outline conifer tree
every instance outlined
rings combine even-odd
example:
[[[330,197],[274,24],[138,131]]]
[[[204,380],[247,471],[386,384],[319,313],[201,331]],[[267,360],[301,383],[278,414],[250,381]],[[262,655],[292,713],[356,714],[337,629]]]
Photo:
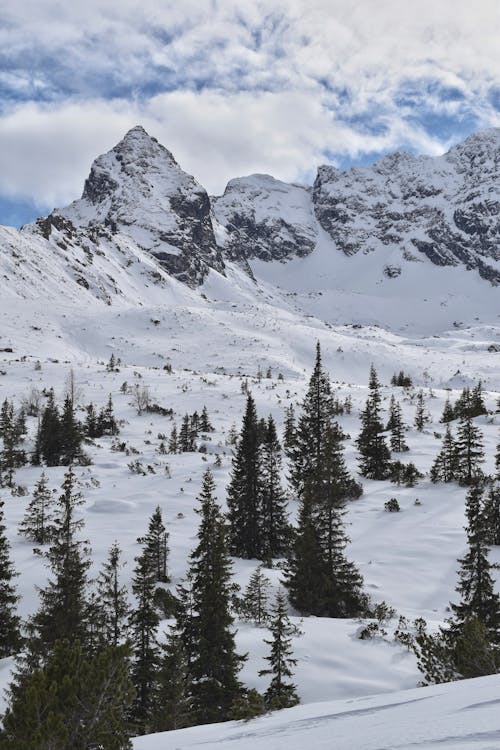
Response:
[[[254,622],[258,626],[265,624],[269,618],[269,593],[271,585],[270,581],[263,573],[261,566],[259,566],[250,577],[249,582],[243,596],[243,610],[244,618]]]
[[[154,595],[156,583],[156,572],[154,562],[151,556],[143,552],[137,559],[132,580],[132,590],[136,600],[136,606],[132,611],[129,619],[131,635],[132,653],[131,677],[136,692],[130,715],[132,723],[140,734],[147,733],[151,726],[154,707],[156,684],[156,678],[160,657],[160,651],[157,639],[157,630],[159,622],[159,617],[154,602]]]
[[[486,487],[483,504],[483,517],[486,536],[486,543],[491,545],[500,546],[500,485],[494,481],[490,481]]]
[[[447,424],[440,451],[434,461],[430,471],[430,477],[432,482],[451,482],[456,480],[458,475],[458,464],[457,449],[449,424]]]
[[[457,432],[456,444],[457,458],[457,471],[458,481],[464,485],[470,485],[476,481],[482,476],[481,465],[484,461],[483,441],[481,431],[472,421],[471,417],[467,416],[461,416]]]
[[[323,368],[319,340],[316,345],[316,360],[305,397],[302,403],[301,413],[294,435],[293,443],[287,452],[290,463],[290,483],[300,499],[302,495],[306,484],[310,476],[315,470],[321,460],[325,430],[333,424],[333,402],[329,377]]]
[[[440,421],[442,423],[447,423],[455,419],[455,414],[454,409],[451,403],[449,397],[447,397],[443,410],[443,412]]]
[[[43,471],[41,476],[33,491],[32,498],[27,508],[23,518],[19,526],[19,533],[23,534],[27,539],[37,544],[43,545],[48,543],[53,539],[55,534],[54,517],[54,499],[53,494],[48,485],[48,479]]]
[[[201,414],[199,422],[199,429],[201,433],[210,433],[215,431],[209,419],[207,408],[204,404]]]
[[[50,651],[57,640],[67,640],[71,642],[78,639],[85,648],[87,633],[86,608],[87,580],[87,572],[90,566],[88,543],[77,539],[77,534],[83,527],[83,519],[75,517],[77,509],[83,502],[81,494],[77,489],[77,481],[71,466],[65,475],[57,505],[54,526],[54,536],[51,546],[45,554],[51,573],[51,577],[45,588],[40,590],[40,606],[30,623],[30,650],[38,654]]]
[[[390,443],[390,447],[393,452],[405,452],[409,450],[405,440],[404,429],[404,425],[402,419],[402,412],[400,404],[391,396],[390,415],[386,429],[391,430]]]
[[[227,491],[228,518],[230,526],[230,548],[232,554],[246,559],[261,558],[264,546],[262,537],[261,514],[262,508],[260,486],[260,449],[258,422],[255,403],[250,393],[248,394],[241,432],[232,464],[232,472]]]
[[[381,401],[380,386],[375,368],[372,364],[370,369],[369,388],[369,395],[364,409],[361,415],[361,429],[356,442],[360,456],[359,464],[362,475],[371,479],[385,479],[389,473],[390,453],[383,434],[384,428],[381,421],[380,410]]]
[[[177,427],[174,422],[171,432],[168,444],[168,452],[172,454],[178,453],[179,449],[178,442]]]
[[[47,466],[54,466],[59,465],[62,448],[61,441],[60,416],[55,400],[53,389],[50,389],[46,405],[41,418],[37,438],[37,445],[35,450],[35,454],[41,457]]]
[[[167,560],[169,551],[168,546],[168,534],[163,523],[161,508],[158,505],[150,518],[147,533],[144,537],[138,538],[138,542],[144,545],[143,554],[148,555],[151,559],[156,582],[167,583],[169,579],[167,572]]]
[[[181,636],[172,628],[168,634],[166,643],[161,645],[161,654],[159,667],[157,675],[157,681],[151,725],[151,732],[163,732],[182,728],[192,725],[192,719],[190,713],[191,707],[187,692],[187,681],[188,669],[186,656]]]
[[[180,634],[187,653],[189,666],[189,683],[188,694],[190,698],[194,723],[201,724],[226,720],[230,714],[231,705],[241,695],[242,687],[237,678],[242,659],[235,651],[233,619],[230,609],[232,591],[231,578],[231,565],[227,543],[225,523],[221,511],[214,498],[215,487],[211,473],[208,469],[204,475],[200,496],[198,543],[190,556],[190,567],[191,591],[193,608],[191,617],[185,617],[186,632],[183,627]]]
[[[131,701],[133,692],[128,673],[127,647],[111,648],[106,649],[93,658],[87,655],[79,642],[58,641],[43,667],[39,667],[27,676],[24,686],[11,692],[11,701],[3,720],[3,730],[0,735],[0,746],[6,750],[86,750],[102,748],[108,750],[132,750],[126,723],[126,712]]]
[[[461,601],[457,604],[450,604],[454,615],[450,623],[450,629],[451,633],[457,633],[466,621],[475,617],[486,627],[490,640],[498,645],[500,641],[500,597],[494,592],[494,584],[491,574],[491,565],[488,559],[487,536],[484,524],[484,516],[482,512],[482,498],[483,488],[480,482],[475,482],[469,489],[466,499],[466,510],[467,524],[466,531],[468,547],[466,555],[460,560],[459,581],[456,590],[461,596]]]
[[[271,647],[269,656],[264,658],[269,662],[269,668],[259,671],[259,676],[272,675],[270,684],[264,696],[266,705],[270,710],[286,708],[299,704],[300,700],[297,694],[295,685],[289,681],[293,674],[292,669],[298,661],[292,657],[291,637],[296,631],[290,622],[287,612],[286,599],[282,591],[278,591],[275,605],[272,610],[270,628],[272,639],[263,641]]]
[[[86,417],[83,429],[84,432],[87,437],[93,439],[100,436],[100,432],[98,424],[98,417],[96,413],[95,408],[93,403],[89,403],[86,407]]]
[[[484,401],[483,397],[482,384],[480,380],[472,390],[470,396],[470,405],[469,416],[473,417],[482,415],[487,414],[487,410]]]
[[[417,394],[417,401],[415,417],[414,423],[417,430],[422,432],[425,425],[429,420],[429,416],[426,412],[424,395],[422,389],[420,389]]]
[[[110,436],[116,436],[119,432],[118,424],[115,417],[113,403],[111,394],[110,393],[105,407],[100,411],[97,423],[99,433],[99,436],[107,435]]]
[[[60,436],[61,448],[60,463],[68,466],[73,464],[82,457],[81,450],[82,432],[81,427],[75,417],[74,410],[74,406],[71,398],[67,396],[64,403],[63,411],[60,422]]]
[[[196,450],[196,433],[193,429],[189,414],[185,414],[182,421],[179,433],[178,440],[179,452],[191,452]]]
[[[2,405],[0,413],[0,436],[2,439],[2,447],[0,451],[0,485],[5,484],[9,487],[13,486],[15,469],[23,465],[26,461],[26,457],[24,451],[21,446],[22,441],[22,437],[25,431],[24,418],[15,418],[14,407],[12,403],[5,399]]]
[[[496,477],[499,481],[500,479],[500,441],[497,445],[496,449],[495,460]]]
[[[12,655],[17,651],[21,643],[20,628],[20,619],[17,613],[17,603],[19,599],[13,581],[16,574],[10,559],[10,546],[5,533],[4,514],[3,510],[4,502],[0,500],[0,658]]]
[[[104,564],[97,580],[97,595],[102,615],[102,634],[104,642],[110,645],[117,646],[124,642],[127,632],[127,621],[130,611],[130,607],[127,595],[127,587],[119,582],[120,571],[123,567],[121,560],[121,550],[117,542],[114,542],[109,551],[108,558]]]
[[[287,455],[294,445],[295,439],[295,432],[296,428],[295,415],[293,404],[290,404],[285,411],[285,417],[283,439],[283,444]]]
[[[260,528],[261,548],[260,552],[262,559],[270,559],[281,556],[287,551],[290,535],[290,528],[288,523],[285,494],[281,485],[281,447],[278,440],[276,428],[273,418],[269,415],[263,440],[260,447],[259,461],[260,465],[260,505],[261,511],[259,524]]]

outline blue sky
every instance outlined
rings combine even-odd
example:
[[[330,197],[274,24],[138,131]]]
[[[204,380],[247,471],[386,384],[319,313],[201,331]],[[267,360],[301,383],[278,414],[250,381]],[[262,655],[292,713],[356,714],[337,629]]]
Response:
[[[221,193],[228,178],[263,171],[285,180],[312,182],[318,165],[327,161],[341,167],[369,163],[388,151],[405,149],[424,154],[439,154],[476,129],[500,126],[500,5],[497,0],[482,0],[474,5],[467,0],[312,0],[142,0],[91,0],[62,3],[57,0],[0,0],[0,223],[19,225],[79,196],[92,159],[113,146],[130,127],[140,123],[173,152],[180,164],[213,193]]]

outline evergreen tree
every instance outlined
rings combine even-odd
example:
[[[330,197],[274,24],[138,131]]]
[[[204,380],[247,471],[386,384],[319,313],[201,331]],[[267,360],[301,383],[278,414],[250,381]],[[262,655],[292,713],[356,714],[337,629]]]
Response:
[[[390,454],[383,434],[384,428],[381,421],[380,412],[381,397],[380,392],[380,386],[375,368],[372,364],[370,371],[369,386],[369,395],[365,407],[361,415],[361,429],[356,442],[360,456],[360,471],[364,477],[378,480],[386,478],[389,472]]]
[[[179,452],[191,452],[196,450],[196,433],[193,429],[189,414],[185,414],[182,421],[178,439]]]
[[[16,609],[19,598],[12,582],[15,574],[10,558],[10,546],[6,536],[6,532],[3,509],[4,503],[0,500],[0,658],[12,655],[18,650],[21,640],[19,628],[21,623]]]
[[[391,430],[390,444],[391,450],[395,452],[405,452],[409,450],[405,440],[404,429],[404,425],[402,419],[402,412],[400,404],[391,396],[390,415],[386,429]]]
[[[207,408],[204,404],[201,414],[199,422],[199,429],[201,433],[210,433],[215,431],[210,421],[208,415]]]
[[[145,734],[151,728],[154,705],[156,685],[156,677],[160,659],[160,651],[157,639],[157,630],[159,622],[159,618],[154,602],[154,595],[156,583],[156,570],[152,556],[144,552],[137,558],[132,581],[132,590],[136,600],[136,607],[132,611],[129,618],[133,653],[131,671],[132,680],[136,693],[131,710],[131,720],[138,733]]]
[[[86,606],[87,572],[90,566],[88,543],[77,539],[77,533],[83,528],[83,520],[76,518],[76,510],[83,502],[81,494],[77,490],[77,482],[71,466],[65,475],[57,505],[57,513],[54,525],[54,538],[49,549],[45,554],[51,573],[51,578],[44,589],[40,589],[40,608],[30,621],[30,648],[33,653],[44,654],[52,649],[56,641],[61,640],[73,641],[78,639],[85,648],[87,633]]]
[[[278,440],[275,424],[273,418],[269,416],[263,441],[260,447],[259,463],[260,467],[260,521],[261,555],[264,560],[282,556],[287,550],[290,537],[290,528],[288,523],[285,494],[281,486],[281,447]]]
[[[73,403],[68,395],[64,403],[63,411],[60,422],[60,436],[61,448],[60,463],[67,466],[71,465],[82,457],[81,449],[82,435],[81,427],[75,417]]]
[[[227,720],[233,701],[241,694],[242,688],[237,678],[242,659],[235,651],[233,620],[230,609],[232,591],[231,580],[231,568],[224,521],[220,508],[215,501],[213,494],[215,489],[211,471],[206,470],[200,495],[198,543],[190,556],[190,572],[193,608],[191,617],[185,617],[186,633],[183,628],[180,634],[187,653],[189,668],[189,685],[188,694],[191,701],[194,723],[201,724]]]
[[[260,474],[261,470],[258,420],[253,397],[248,394],[241,432],[232,465],[232,472],[227,491],[228,518],[230,526],[230,545],[231,553],[239,557],[250,559],[262,557],[264,544],[261,531],[262,503],[260,487]]]
[[[449,397],[447,397],[443,410],[442,416],[441,417],[440,422],[447,423],[451,421],[455,418],[455,414],[453,406],[451,405]]]
[[[285,413],[285,418],[283,439],[283,443],[285,450],[287,454],[293,448],[295,441],[295,430],[296,432],[295,413],[294,408],[291,403],[290,406],[286,408]]]
[[[500,546],[500,485],[492,480],[487,486],[484,498],[483,507],[483,513],[484,525],[486,536],[486,543],[491,545]]]
[[[157,506],[149,521],[148,531],[144,537],[138,538],[138,542],[144,545],[143,554],[149,556],[151,560],[155,577],[155,582],[165,583],[169,581],[167,570],[167,560],[169,551],[168,546],[168,534],[163,523],[161,508]]]
[[[59,465],[62,448],[61,439],[60,416],[55,400],[53,389],[50,389],[46,405],[41,418],[37,438],[37,445],[35,450],[35,454],[40,456],[47,466],[54,466]]]
[[[117,542],[114,542],[109,551],[108,558],[104,564],[97,580],[97,596],[102,614],[102,635],[105,643],[115,646],[119,645],[125,640],[127,632],[127,621],[130,611],[126,586],[120,584],[119,575],[123,565],[121,561],[121,550]]]
[[[495,460],[496,477],[499,481],[500,479],[500,441],[497,445],[496,449]]]
[[[95,410],[94,403],[89,403],[86,408],[86,417],[83,429],[84,433],[88,438],[92,439],[100,437],[100,431],[98,421],[98,417]]]
[[[115,417],[113,403],[111,393],[105,407],[100,411],[97,422],[97,426],[99,434],[99,437],[104,435],[113,436],[119,434],[118,424]]]
[[[456,590],[461,596],[460,604],[451,604],[454,617],[450,624],[451,633],[457,633],[462,627],[465,621],[475,617],[486,627],[491,641],[497,645],[500,641],[500,597],[494,592],[494,583],[490,572],[491,566],[488,559],[487,534],[484,525],[484,517],[482,511],[482,498],[483,486],[477,481],[470,487],[466,499],[466,509],[467,525],[466,529],[468,548],[466,555],[460,560],[459,581]]]
[[[458,464],[457,449],[449,424],[447,424],[445,434],[442,443],[441,450],[434,461],[430,471],[430,477],[432,482],[447,482],[456,481],[458,474]]]
[[[296,686],[289,681],[293,674],[292,669],[298,661],[292,657],[291,637],[296,631],[290,622],[287,612],[286,599],[283,593],[279,591],[276,598],[276,602],[271,615],[271,622],[270,627],[272,639],[263,641],[271,647],[269,656],[265,657],[269,664],[269,668],[259,671],[259,676],[269,675],[273,676],[265,695],[265,702],[267,707],[271,709],[279,709],[286,708],[296,705],[300,702],[296,690]]]
[[[174,422],[170,436],[168,444],[168,452],[172,454],[177,454],[179,450],[177,430],[176,424]]]
[[[0,451],[0,485],[5,484],[9,487],[13,487],[14,483],[14,475],[15,469],[23,465],[26,461],[26,457],[21,445],[25,431],[24,418],[20,419],[15,417],[13,404],[5,399],[2,405],[0,413],[0,436],[2,439],[2,448]]]
[[[295,431],[293,443],[287,453],[290,463],[290,481],[299,498],[303,495],[305,486],[321,461],[325,430],[333,425],[333,402],[329,377],[323,368],[322,363],[320,345],[317,341],[315,363],[306,394],[302,404],[301,414]]]
[[[244,618],[254,622],[258,626],[265,624],[269,618],[269,593],[271,585],[270,581],[263,573],[261,566],[259,566],[250,577],[247,587],[244,593],[242,607]]]
[[[426,412],[425,405],[425,401],[423,391],[420,389],[417,394],[417,403],[414,423],[417,430],[422,432],[425,425],[429,420],[429,416]]]
[[[3,720],[3,730],[0,734],[0,747],[6,750],[91,750],[131,750],[125,719],[127,709],[132,699],[133,692],[128,674],[127,647],[109,648],[90,659],[78,641],[56,643],[43,668],[37,668],[28,676],[22,689],[16,689],[11,694],[11,701]]]
[[[48,479],[43,471],[41,476],[33,491],[32,498],[27,508],[23,518],[19,526],[19,533],[23,534],[27,539],[37,544],[43,545],[48,543],[54,538],[56,530],[54,524],[54,501],[53,494],[48,485]]]
[[[457,458],[457,474],[459,482],[464,485],[470,485],[482,476],[481,465],[484,461],[484,456],[482,434],[480,430],[472,421],[471,417],[467,416],[461,416],[457,432],[456,444]]]
[[[187,676],[188,672],[186,656],[181,637],[175,630],[171,629],[168,635],[166,643],[161,646],[161,654],[160,663],[157,675],[157,682],[151,726],[152,732],[159,732],[168,731],[190,726],[192,722],[190,713],[191,707],[187,692]]]
[[[482,384],[480,380],[472,390],[470,396],[470,407],[469,416],[474,417],[482,415],[487,414],[487,410],[484,401],[483,397]]]

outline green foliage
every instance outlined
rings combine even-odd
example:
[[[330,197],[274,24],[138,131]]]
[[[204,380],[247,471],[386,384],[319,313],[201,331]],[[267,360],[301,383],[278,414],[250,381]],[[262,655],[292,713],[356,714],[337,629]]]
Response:
[[[289,681],[293,674],[292,668],[296,665],[297,661],[292,657],[291,637],[296,634],[296,628],[291,624],[287,613],[286,598],[282,591],[278,591],[275,604],[272,610],[270,628],[272,640],[263,639],[265,643],[270,646],[270,655],[264,658],[269,662],[269,667],[259,671],[259,676],[270,675],[272,680],[264,695],[265,705],[270,709],[276,709],[287,708],[298,704],[300,700],[297,694],[295,685]]]
[[[395,498],[389,498],[391,499],[384,503],[384,508],[387,512],[391,512],[391,513],[400,511],[400,506],[398,500]]]
[[[372,364],[370,371],[369,386],[369,395],[364,409],[361,414],[361,428],[356,443],[360,456],[359,465],[362,475],[368,478],[378,480],[386,478],[389,472],[390,454],[383,435],[384,427],[381,421],[381,411],[380,406],[381,402],[380,387],[375,369]]]
[[[10,547],[5,532],[3,509],[4,503],[0,500],[0,658],[12,655],[18,650],[21,643],[20,628],[20,619],[17,613],[17,603],[19,599],[12,581],[16,574],[10,559]]]
[[[150,557],[155,575],[155,582],[165,583],[169,581],[167,570],[167,561],[169,552],[168,543],[168,534],[163,523],[161,507],[157,506],[149,521],[148,530],[145,536],[138,538],[137,542],[144,545],[143,554]]]
[[[32,498],[27,508],[19,527],[19,533],[25,536],[28,540],[40,545],[44,545],[48,543],[53,539],[55,534],[54,517],[54,497],[52,492],[48,486],[48,479],[43,471],[33,491]]]

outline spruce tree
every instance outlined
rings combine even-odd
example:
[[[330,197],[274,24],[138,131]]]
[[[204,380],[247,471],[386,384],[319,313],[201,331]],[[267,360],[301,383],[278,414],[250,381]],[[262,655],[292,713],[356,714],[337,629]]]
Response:
[[[83,428],[84,433],[88,438],[92,439],[100,437],[100,430],[98,422],[98,417],[96,413],[95,408],[93,403],[89,403],[86,408],[86,417],[85,422]]]
[[[143,734],[148,732],[151,727],[154,705],[156,685],[156,677],[160,659],[160,651],[157,639],[157,630],[159,622],[159,617],[154,602],[154,595],[156,583],[156,571],[153,559],[150,555],[143,553],[137,558],[132,581],[132,590],[136,600],[136,605],[129,617],[132,648],[131,678],[136,692],[130,715],[131,721],[138,733]]]
[[[104,435],[109,436],[114,436],[119,434],[119,428],[114,413],[113,403],[111,393],[106,404],[100,412],[97,421],[97,426],[99,433],[99,437]]]
[[[87,633],[86,608],[87,604],[87,572],[90,566],[88,543],[77,539],[77,535],[83,527],[83,519],[75,517],[77,509],[83,502],[81,494],[77,489],[77,481],[71,466],[65,475],[57,505],[54,527],[54,538],[49,549],[44,555],[48,562],[51,576],[45,588],[40,590],[40,606],[30,623],[30,650],[37,654],[44,654],[52,649],[56,641],[61,640],[73,641],[78,639],[85,648]]]
[[[193,611],[191,617],[184,619],[188,630],[180,633],[187,654],[189,666],[189,685],[188,692],[191,702],[194,723],[201,724],[227,720],[232,704],[241,695],[242,687],[237,677],[243,658],[236,653],[233,628],[233,619],[230,609],[232,592],[231,569],[225,524],[221,511],[214,498],[215,487],[211,473],[208,469],[204,474],[202,489],[200,495],[198,543],[190,556],[190,571]]]
[[[463,485],[470,485],[482,477],[481,465],[484,461],[483,439],[481,431],[473,422],[470,416],[461,416],[457,430],[456,446],[457,458],[457,473],[458,481]]]
[[[32,498],[27,508],[23,518],[19,526],[19,533],[24,535],[27,539],[37,544],[44,545],[50,542],[55,537],[54,514],[54,499],[53,494],[48,485],[48,479],[43,471],[41,476],[34,489],[32,494]]]
[[[484,516],[482,512],[482,500],[483,488],[481,482],[475,482],[469,489],[466,499],[466,509],[467,525],[466,530],[468,549],[464,557],[460,559],[459,582],[455,590],[461,595],[461,601],[457,604],[450,604],[454,615],[450,623],[450,632],[455,633],[459,632],[465,622],[470,619],[475,617],[486,627],[491,641],[496,644],[500,644],[500,597],[494,592],[494,582],[491,575],[491,565],[488,559],[487,534],[484,524]]]
[[[60,463],[69,466],[81,459],[82,455],[81,449],[82,435],[82,431],[81,426],[76,419],[74,412],[74,406],[71,399],[68,395],[64,402],[63,411],[60,422],[60,436],[61,448]]]
[[[50,389],[47,400],[39,425],[35,454],[41,457],[47,466],[54,466],[59,465],[62,448],[61,439],[60,417],[58,408],[56,404],[53,389]]]
[[[442,423],[447,423],[455,419],[455,414],[453,406],[451,405],[449,397],[447,397],[443,410],[443,412],[440,421]]]
[[[484,401],[483,397],[482,384],[480,380],[472,390],[470,396],[470,407],[469,416],[474,417],[482,415],[487,414],[487,410]]]
[[[372,364],[370,369],[369,388],[369,393],[364,410],[361,414],[361,429],[356,442],[360,456],[359,464],[362,475],[368,478],[379,480],[387,477],[390,467],[390,453],[383,434],[384,428],[381,421],[380,408],[381,401],[380,386],[375,368]]]
[[[487,484],[484,496],[482,511],[487,544],[498,546],[500,543],[500,485],[496,481],[491,481]]]
[[[434,461],[430,471],[430,477],[432,482],[451,482],[456,480],[458,476],[458,465],[457,448],[449,424],[447,424],[440,451]]]
[[[19,597],[13,584],[13,579],[16,575],[10,557],[10,546],[6,536],[6,530],[4,522],[3,501],[0,501],[0,658],[12,655],[18,650],[21,643],[20,630],[20,619],[17,613],[17,604]]]
[[[266,624],[269,618],[269,594],[271,583],[269,579],[263,573],[261,566],[259,566],[250,577],[249,582],[243,596],[242,607],[244,618],[253,622],[259,626]]]
[[[264,696],[266,705],[270,710],[286,708],[296,705],[300,702],[295,685],[289,681],[293,676],[292,668],[296,665],[297,661],[292,657],[291,637],[296,631],[290,622],[287,612],[286,599],[282,591],[278,591],[275,605],[272,610],[270,628],[272,639],[263,641],[270,646],[270,655],[264,658],[269,662],[269,668],[259,671],[259,676],[272,675],[270,684]]]
[[[248,559],[262,559],[264,544],[261,521],[262,515],[262,498],[260,488],[260,475],[261,469],[259,432],[257,415],[253,398],[248,394],[241,432],[232,464],[232,471],[227,491],[228,518],[230,527],[230,551],[236,556]]]
[[[152,715],[151,732],[164,732],[190,726],[192,722],[190,701],[187,693],[188,681],[188,673],[187,660],[181,637],[175,629],[171,629],[168,634],[166,643],[161,645],[161,653],[159,667],[156,680],[156,687]]]
[[[201,433],[210,433],[215,431],[210,421],[208,414],[207,408],[204,404],[201,414],[199,422],[199,429]]]
[[[169,551],[168,544],[168,534],[163,523],[161,507],[157,506],[149,521],[148,530],[144,537],[138,538],[138,542],[144,545],[143,554],[148,555],[151,559],[155,577],[155,582],[165,583],[169,581],[167,570],[167,560]]]
[[[6,750],[95,750],[99,748],[109,750],[131,750],[132,745],[128,737],[126,714],[133,692],[128,673],[128,647],[107,648],[94,657],[89,657],[78,641],[74,642],[63,641],[55,644],[44,667],[36,669],[28,675],[24,686],[11,692],[11,702],[3,719],[3,730],[0,735],[0,746]]]
[[[5,399],[2,405],[0,413],[0,436],[2,439],[2,447],[0,451],[0,487],[3,483],[9,487],[13,487],[15,469],[23,465],[26,461],[26,457],[24,451],[21,446],[23,433],[23,424],[15,417],[13,404]]]
[[[496,477],[499,481],[500,479],[500,442],[497,443],[495,458],[495,463]]]
[[[168,452],[172,454],[177,454],[179,451],[178,439],[177,428],[176,424],[174,422],[171,432],[168,444]]]
[[[422,389],[420,389],[417,394],[417,401],[415,417],[414,423],[417,430],[422,432],[425,425],[429,420],[429,416],[426,412],[424,395]]]
[[[269,559],[282,556],[287,550],[290,537],[290,528],[288,522],[286,497],[281,485],[281,447],[278,440],[276,428],[273,418],[269,415],[259,457],[260,471],[259,489],[260,493],[260,506],[261,510],[259,523],[260,527],[261,548],[260,552],[262,559]]]
[[[186,413],[183,418],[178,438],[178,446],[180,452],[191,452],[196,450],[196,439],[195,441],[196,434],[192,426],[190,416]]]
[[[390,447],[393,452],[405,452],[409,450],[405,440],[404,429],[404,425],[402,419],[402,412],[400,404],[391,396],[390,415],[386,429],[390,430],[391,434],[390,439]]]
[[[121,560],[121,550],[117,542],[114,542],[109,551],[108,557],[101,570],[97,582],[97,596],[102,614],[102,635],[105,643],[116,646],[124,642],[127,634],[127,621],[130,611],[126,586],[119,583],[120,572],[123,567]]]
[[[291,403],[290,406],[286,408],[285,412],[285,416],[283,440],[283,443],[287,456],[289,451],[293,448],[295,441],[295,432],[296,428],[294,407]]]
[[[321,356],[320,342],[317,342],[315,363],[306,394],[301,405],[301,412],[294,435],[293,443],[286,453],[290,463],[290,482],[299,499],[303,494],[305,486],[321,460],[325,430],[333,424],[333,401],[329,377],[323,368]]]

